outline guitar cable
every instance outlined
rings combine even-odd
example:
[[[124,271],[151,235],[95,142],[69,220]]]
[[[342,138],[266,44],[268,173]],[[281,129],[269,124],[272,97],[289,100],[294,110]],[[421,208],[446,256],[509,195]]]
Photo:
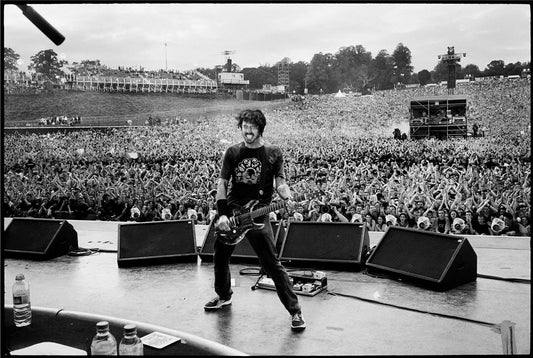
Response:
[[[68,253],[69,256],[87,256],[95,254],[101,251],[99,248],[80,248],[82,247],[79,248],[70,250]]]

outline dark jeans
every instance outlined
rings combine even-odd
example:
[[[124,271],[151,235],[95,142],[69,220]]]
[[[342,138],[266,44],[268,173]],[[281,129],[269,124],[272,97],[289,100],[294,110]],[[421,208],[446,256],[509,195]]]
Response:
[[[302,311],[286,270],[276,257],[272,228],[268,216],[264,216],[262,222],[266,225],[260,230],[249,230],[246,236],[252,247],[258,256],[261,266],[267,274],[274,282],[279,299],[291,315]],[[214,249],[215,291],[221,299],[226,300],[230,299],[233,293],[231,286],[231,273],[229,267],[230,258],[236,246],[223,244],[219,240],[215,240]]]

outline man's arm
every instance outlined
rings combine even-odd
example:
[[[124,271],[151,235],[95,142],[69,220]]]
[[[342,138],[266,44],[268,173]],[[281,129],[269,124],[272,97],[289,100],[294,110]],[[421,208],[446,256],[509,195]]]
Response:
[[[216,201],[221,200],[227,200],[227,194],[228,180],[221,178],[219,178],[217,186],[216,198],[215,196]]]
[[[337,208],[336,206],[332,206],[333,211],[334,211],[338,218],[340,222],[344,222],[348,223],[349,221]]]
[[[230,221],[229,216],[231,216],[231,212],[227,203],[227,194],[228,180],[221,178],[219,178],[217,186],[216,200],[216,204],[217,212],[219,217],[216,225],[219,230],[226,231],[230,231]]]
[[[279,195],[283,200],[287,200],[292,198],[292,195],[289,187],[284,178],[282,177],[277,176],[276,178],[275,176],[275,184],[276,190]]]
[[[279,196],[284,200],[285,200],[285,203],[287,210],[291,211],[295,211],[296,204],[292,199],[292,195],[289,187],[284,178],[280,176],[276,176],[275,179],[275,184],[276,190]]]

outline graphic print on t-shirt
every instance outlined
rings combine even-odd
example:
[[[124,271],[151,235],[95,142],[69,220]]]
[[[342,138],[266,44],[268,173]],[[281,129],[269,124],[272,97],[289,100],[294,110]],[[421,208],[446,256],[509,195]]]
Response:
[[[236,183],[254,184],[258,184],[260,176],[262,166],[260,161],[256,158],[246,158],[241,161],[238,165],[235,170],[236,178]]]

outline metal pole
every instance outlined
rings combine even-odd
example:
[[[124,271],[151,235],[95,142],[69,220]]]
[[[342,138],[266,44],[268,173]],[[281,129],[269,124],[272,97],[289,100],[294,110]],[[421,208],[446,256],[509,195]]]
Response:
[[[168,70],[167,63],[167,44],[165,41],[165,68],[166,72]]]
[[[512,355],[517,353],[516,348],[515,331],[514,327],[516,323],[506,320],[499,324],[495,325],[491,328],[494,332],[501,334],[502,346],[504,355]]]

